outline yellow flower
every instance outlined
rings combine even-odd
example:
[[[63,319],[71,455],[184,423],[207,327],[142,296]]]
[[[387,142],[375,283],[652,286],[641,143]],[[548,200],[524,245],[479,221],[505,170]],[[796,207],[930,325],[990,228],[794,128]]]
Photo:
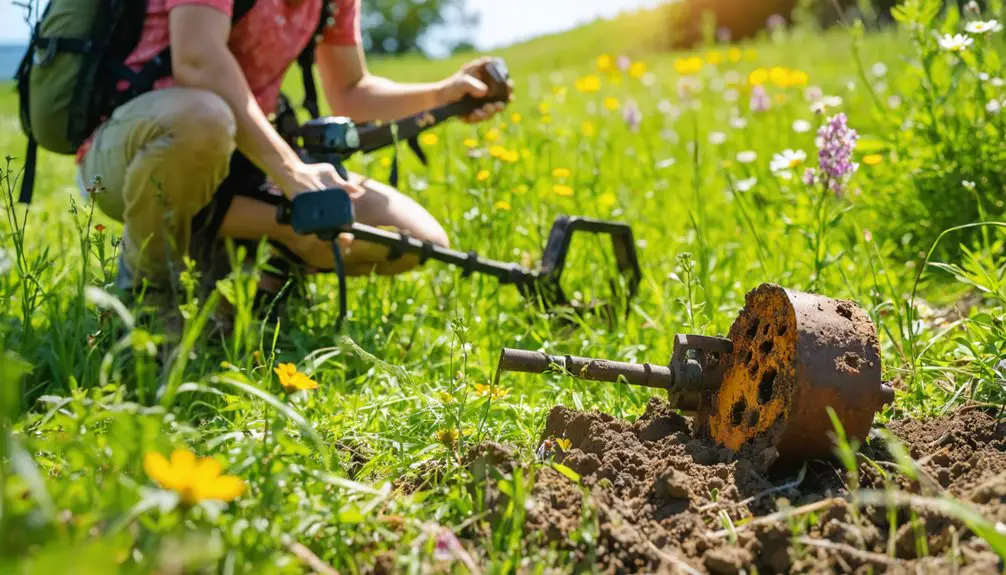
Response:
[[[601,81],[599,77],[595,75],[590,75],[577,79],[575,83],[575,87],[578,92],[585,93],[591,93],[599,91],[601,87]]]
[[[511,210],[511,205],[508,201],[504,200],[498,200],[493,206],[498,210],[507,211]]]
[[[541,102],[538,106],[538,110],[542,115],[548,114],[550,110],[550,106],[548,102]]]
[[[437,430],[435,436],[438,441],[446,446],[450,447],[454,445],[458,439],[459,435],[458,431],[453,428],[446,428],[444,429]]]
[[[748,83],[753,86],[757,86],[762,85],[769,79],[769,71],[764,68],[758,68],[750,73],[748,77]]]
[[[475,392],[480,395],[489,397],[492,399],[501,399],[509,393],[505,388],[497,387],[493,387],[489,385],[481,384],[475,384]]]
[[[296,367],[290,363],[285,363],[273,369],[279,378],[281,386],[287,391],[290,392],[315,389],[319,387],[317,383],[304,374],[298,371]]]
[[[556,445],[560,447],[564,452],[568,451],[571,447],[571,440],[567,438],[557,438],[555,441]]]
[[[483,169],[478,172],[476,176],[476,180],[480,182],[484,182],[488,180],[490,176],[489,171]]]
[[[552,122],[552,118],[551,116],[546,114],[541,117],[540,122],[541,124],[545,124],[545,125],[553,123]]]
[[[570,177],[571,173],[569,169],[565,168],[554,168],[551,175],[555,178],[566,178]]]
[[[757,57],[757,52],[753,49],[747,49],[744,54],[746,60],[749,61],[754,61]]]
[[[783,88],[788,87],[789,77],[789,70],[781,67],[773,67],[769,72],[769,78],[774,85]]]
[[[515,124],[520,124],[522,119],[522,117],[520,113],[516,113],[511,114],[511,123]]]
[[[147,452],[144,458],[144,469],[147,475],[165,489],[178,493],[183,504],[190,505],[206,500],[230,501],[242,495],[245,490],[245,485],[241,479],[235,476],[221,475],[221,467],[215,459],[209,457],[197,459],[195,454],[183,448],[173,450],[170,461],[159,452]]]
[[[490,147],[489,152],[492,157],[500,158],[507,153],[507,149],[502,146],[498,145],[493,145],[495,146]]]
[[[610,71],[612,67],[613,60],[611,56],[607,54],[603,54],[597,57],[596,62],[597,67],[601,72],[605,72]]]
[[[450,404],[455,402],[455,398],[449,393],[445,391],[440,391],[437,395],[442,404]]]
[[[519,154],[516,150],[509,150],[499,157],[504,162],[512,164],[518,162],[520,157]]]
[[[879,154],[872,154],[866,155],[863,159],[863,163],[869,166],[875,166],[883,162],[883,156]]]
[[[485,133],[485,140],[489,142],[497,141],[500,135],[497,129],[494,128]]]
[[[420,141],[424,145],[432,146],[437,144],[439,140],[438,135],[431,133],[426,133],[421,136]]]
[[[617,98],[613,97],[607,97],[604,101],[604,106],[609,110],[614,111],[619,109],[620,104]]]
[[[583,123],[581,129],[581,133],[586,137],[593,137],[596,132],[594,125],[589,121]]]
[[[613,193],[609,192],[605,192],[600,196],[598,200],[598,204],[601,208],[606,209],[613,207],[617,202],[617,198]]]
[[[569,197],[573,195],[573,190],[570,186],[566,185],[559,184],[555,184],[552,188],[553,193],[560,196],[565,197]]]
[[[478,144],[478,142],[474,139],[469,138],[464,140],[464,145],[468,148],[475,148]]]
[[[711,65],[717,65],[723,62],[723,58],[722,53],[718,51],[710,51],[706,53],[706,62]]]
[[[641,79],[645,75],[647,71],[647,67],[645,63],[641,62],[636,62],[631,65],[629,71],[629,75],[633,78],[637,79]]]
[[[730,61],[735,63],[740,61],[742,58],[742,51],[738,48],[731,48],[728,52],[728,58]]]
[[[689,75],[697,73],[703,68],[704,64],[703,59],[694,56],[687,58],[680,58],[674,61],[675,70],[680,74],[685,75]]]
[[[809,78],[807,73],[799,70],[790,70],[788,81],[790,86],[805,86],[808,82]]]
[[[519,194],[523,194],[527,192],[529,189],[527,185],[526,184],[522,184],[517,187],[514,191]]]
[[[567,92],[567,88],[564,86],[553,86],[552,91],[555,96],[560,100],[564,98]]]

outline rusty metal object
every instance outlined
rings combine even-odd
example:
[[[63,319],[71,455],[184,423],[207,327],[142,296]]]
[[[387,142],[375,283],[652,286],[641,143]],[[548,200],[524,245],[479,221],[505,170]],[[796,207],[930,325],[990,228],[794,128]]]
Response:
[[[849,438],[864,439],[878,410],[893,400],[893,391],[881,381],[881,363],[875,327],[867,314],[855,303],[763,284],[748,294],[745,307],[730,329],[729,339],[677,334],[672,357],[667,367],[508,349],[501,351],[498,373],[513,371],[532,373],[559,371],[581,379],[638,385],[667,390],[671,406],[694,415],[696,433],[737,452],[750,445],[777,447],[781,461],[831,457],[833,425],[827,410],[833,409]]]
[[[777,447],[781,459],[804,459],[830,456],[833,450],[833,425],[826,408],[833,408],[848,436],[865,440],[875,414],[883,405],[893,400],[893,391],[881,382],[881,361],[875,327],[867,314],[854,303],[765,284],[748,293],[745,307],[730,329],[729,337],[734,344],[734,352],[721,384],[710,402],[700,412],[696,427],[718,443],[736,451],[750,442],[765,441]]]

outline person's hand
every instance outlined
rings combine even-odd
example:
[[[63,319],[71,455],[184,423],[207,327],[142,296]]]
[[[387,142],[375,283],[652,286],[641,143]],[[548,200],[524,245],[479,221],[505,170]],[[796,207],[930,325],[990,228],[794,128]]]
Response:
[[[282,180],[277,184],[289,200],[302,193],[310,193],[332,188],[340,188],[346,191],[352,201],[365,194],[363,188],[344,179],[332,165],[327,163],[300,163],[291,168]],[[285,243],[309,265],[319,269],[332,269],[334,261],[328,242],[323,242],[316,235],[304,236],[293,235]],[[344,256],[349,254],[352,248],[353,236],[347,233],[342,233],[336,238]]]
[[[485,98],[489,92],[487,84],[490,80],[485,66],[493,59],[488,57],[484,57],[465,64],[459,71],[444,81],[439,93],[439,105],[449,104],[460,100],[466,96],[477,98]],[[482,122],[489,119],[504,109],[508,102],[512,100],[513,88],[512,80],[507,81],[507,102],[488,103],[468,115],[460,117],[463,122],[472,123]]]

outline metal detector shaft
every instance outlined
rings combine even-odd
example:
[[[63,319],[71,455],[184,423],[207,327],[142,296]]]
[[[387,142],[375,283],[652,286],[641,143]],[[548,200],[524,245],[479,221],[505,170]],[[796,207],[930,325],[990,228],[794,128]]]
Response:
[[[407,253],[419,255],[422,263],[427,259],[433,259],[462,268],[465,275],[476,273],[491,275],[504,284],[528,284],[538,279],[538,273],[514,263],[507,263],[484,258],[473,252],[462,252],[444,247],[406,235],[354,222],[347,231],[353,235],[354,239],[373,243],[391,248],[394,257]]]
[[[669,367],[645,363],[637,364],[573,356],[556,356],[543,353],[509,348],[505,348],[501,351],[498,368],[500,372],[546,373],[555,370],[553,366],[557,366],[574,377],[586,380],[615,383],[620,383],[662,389],[669,389],[674,386],[675,378]]]

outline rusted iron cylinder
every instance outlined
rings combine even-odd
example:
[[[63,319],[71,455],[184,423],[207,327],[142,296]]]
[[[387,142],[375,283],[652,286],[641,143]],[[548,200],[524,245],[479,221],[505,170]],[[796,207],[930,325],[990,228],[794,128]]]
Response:
[[[881,381],[881,362],[876,330],[869,316],[853,302],[789,290],[770,284],[763,284],[748,294],[745,307],[730,329],[734,348],[720,388],[699,414],[698,429],[718,443],[735,451],[751,444],[776,446],[781,461],[832,457],[834,428],[827,409],[833,409],[848,436],[863,441],[869,432],[875,413],[893,398],[893,391]]]
[[[638,364],[572,356],[558,356],[532,351],[504,348],[500,355],[498,370],[504,372],[544,373],[552,370],[554,366],[559,366],[574,377],[586,380],[617,383],[622,382],[633,385],[662,389],[670,389],[674,384],[674,377],[669,367],[644,363]]]

